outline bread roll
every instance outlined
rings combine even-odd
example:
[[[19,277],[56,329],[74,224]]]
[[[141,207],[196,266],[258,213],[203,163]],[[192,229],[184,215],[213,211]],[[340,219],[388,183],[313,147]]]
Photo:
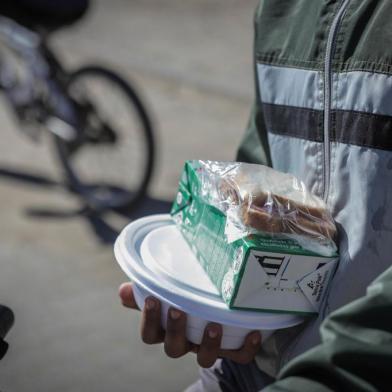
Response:
[[[308,193],[303,193],[303,189],[298,189],[297,193],[291,190],[292,199],[275,192],[272,185],[268,191],[264,191],[261,185],[251,181],[249,176],[237,172],[233,175],[221,179],[219,185],[219,196],[221,200],[230,205],[234,205],[239,207],[241,221],[246,226],[261,232],[272,234],[276,234],[280,233],[301,235],[313,239],[319,239],[324,237],[329,240],[334,240],[336,233],[336,228],[329,212],[324,208],[321,200]]]

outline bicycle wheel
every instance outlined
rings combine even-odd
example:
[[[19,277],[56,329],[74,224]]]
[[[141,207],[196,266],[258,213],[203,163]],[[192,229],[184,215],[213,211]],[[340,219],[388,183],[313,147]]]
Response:
[[[88,66],[80,69],[71,74],[66,90],[75,109],[77,120],[76,128],[79,135],[76,141],[70,142],[55,135],[57,150],[71,188],[82,196],[93,209],[128,209],[144,196],[152,175],[154,160],[154,142],[152,124],[146,109],[134,88],[114,72],[100,66]]]

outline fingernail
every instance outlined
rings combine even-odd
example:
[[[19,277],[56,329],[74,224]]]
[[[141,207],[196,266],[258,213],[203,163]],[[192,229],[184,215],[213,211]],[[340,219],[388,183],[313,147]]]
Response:
[[[147,310],[151,310],[155,308],[155,302],[152,298],[148,298],[147,300],[146,298],[146,303],[145,305],[147,309]]]
[[[258,345],[260,342],[260,337],[256,336],[254,337],[253,337],[251,342],[252,342],[253,345]]]
[[[210,329],[209,328],[208,333],[209,338],[213,339],[217,337],[218,336],[218,332],[214,329]]]
[[[176,320],[180,318],[181,314],[180,312],[174,309],[171,309],[170,312],[170,317],[174,320]]]

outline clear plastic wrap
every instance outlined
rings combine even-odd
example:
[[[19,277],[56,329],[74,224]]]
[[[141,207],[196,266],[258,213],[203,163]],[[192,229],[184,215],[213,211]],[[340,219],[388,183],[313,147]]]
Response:
[[[280,172],[268,167],[254,164],[208,161],[199,161],[199,174],[201,181],[201,197],[226,214],[226,221],[225,234],[229,243],[249,235],[258,233],[269,236],[280,238],[288,238],[296,240],[303,248],[325,256],[336,254],[337,249],[334,241],[336,234],[336,227],[332,217],[325,204],[322,200],[308,191],[303,183],[292,175]]]

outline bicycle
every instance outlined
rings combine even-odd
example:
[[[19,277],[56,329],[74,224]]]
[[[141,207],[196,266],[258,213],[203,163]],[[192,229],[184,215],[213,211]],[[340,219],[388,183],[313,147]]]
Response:
[[[39,30],[33,30],[5,16],[0,16],[0,89],[4,94],[21,127],[33,140],[37,140],[42,132],[47,132],[52,136],[56,153],[65,175],[65,181],[69,189],[82,197],[88,206],[95,210],[118,209],[131,209],[146,193],[153,171],[155,151],[152,121],[145,106],[135,88],[115,72],[100,65],[88,65],[72,71],[66,70],[48,44],[49,35],[42,26]],[[122,98],[111,112],[106,114],[107,99],[101,107],[98,102],[101,98],[105,99],[112,90],[120,93]],[[120,103],[127,105],[127,109],[119,110]],[[125,114],[132,114],[131,120],[125,120]],[[102,83],[107,86],[102,89]]]

